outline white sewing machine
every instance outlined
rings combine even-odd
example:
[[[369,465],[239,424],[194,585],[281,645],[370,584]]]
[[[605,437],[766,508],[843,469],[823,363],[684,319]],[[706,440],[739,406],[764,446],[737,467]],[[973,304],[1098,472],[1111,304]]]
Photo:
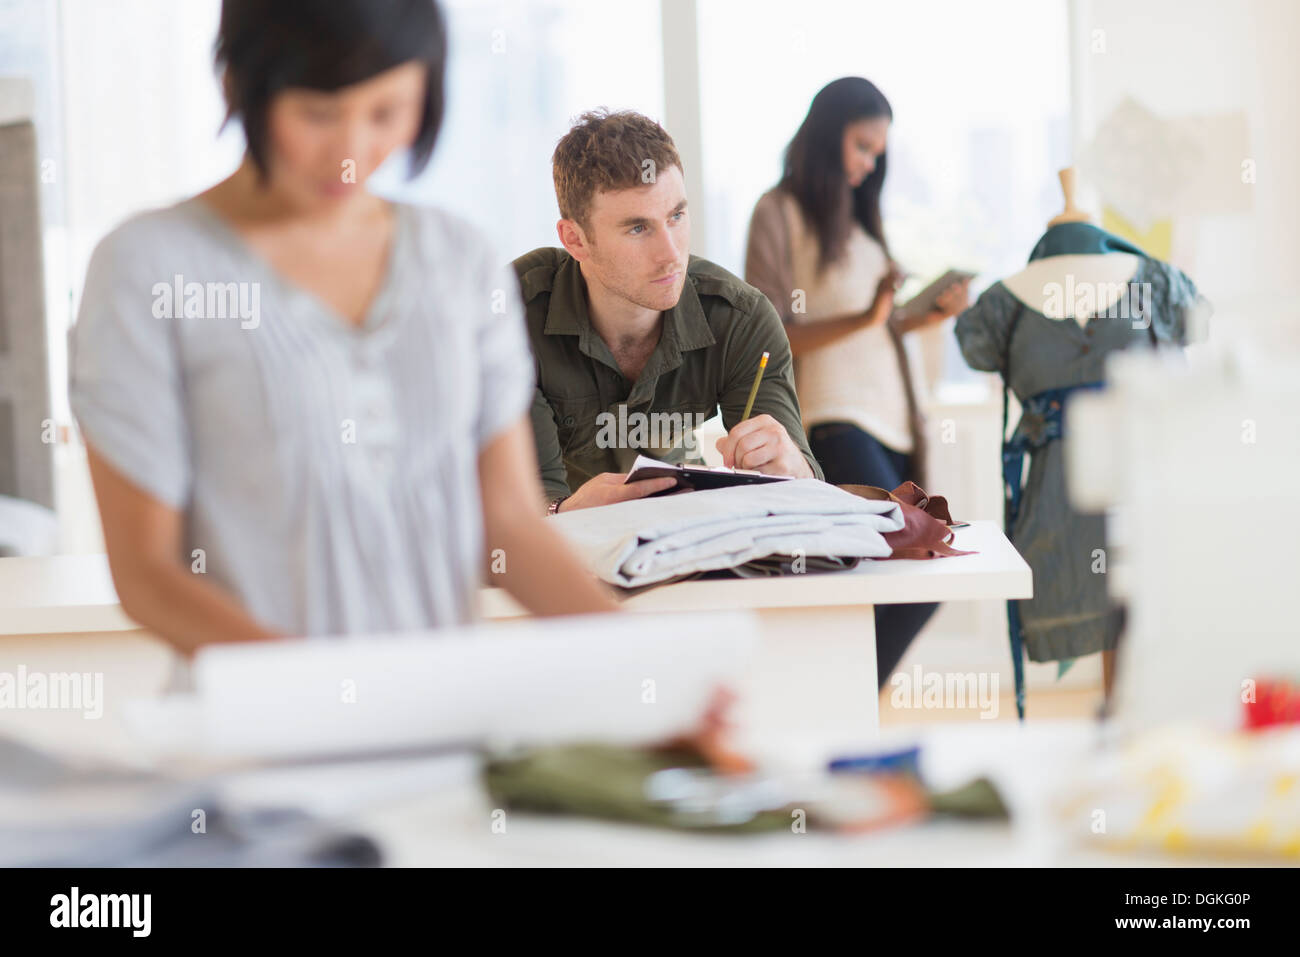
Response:
[[[1108,369],[1108,391],[1079,398],[1070,408],[1066,453],[1070,495],[1081,508],[1109,509],[1107,537],[1113,553],[1102,557],[1112,593],[1129,606],[1128,632],[1121,640],[1115,696],[1116,715],[1123,726],[1135,730],[1171,720],[1192,720],[1224,728],[1240,726],[1244,701],[1261,676],[1300,676],[1300,550],[1294,543],[1295,506],[1300,487],[1300,383],[1293,367],[1237,349],[1206,355],[1192,367],[1177,357],[1131,353],[1115,355]]]

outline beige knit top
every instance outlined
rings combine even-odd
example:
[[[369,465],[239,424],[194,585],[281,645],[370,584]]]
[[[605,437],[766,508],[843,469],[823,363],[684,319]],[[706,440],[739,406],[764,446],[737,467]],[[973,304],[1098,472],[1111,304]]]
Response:
[[[767,296],[787,323],[809,323],[866,310],[890,264],[883,248],[855,220],[842,257],[818,274],[819,243],[792,194],[774,188],[758,200],[751,222],[744,278]],[[857,331],[831,345],[795,358],[795,379],[805,430],[822,422],[841,421],[852,423],[897,452],[912,453],[916,446],[914,402],[904,353],[894,331],[885,322]]]

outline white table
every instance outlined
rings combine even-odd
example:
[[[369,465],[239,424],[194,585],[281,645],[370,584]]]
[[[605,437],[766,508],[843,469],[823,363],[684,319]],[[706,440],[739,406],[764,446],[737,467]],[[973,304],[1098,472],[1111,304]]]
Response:
[[[0,558],[0,636],[114,632],[139,630],[139,625],[129,619],[121,609],[104,554]]]
[[[1032,572],[994,522],[979,521],[955,530],[954,547],[978,554],[927,560],[865,561],[851,571],[754,579],[688,581],[646,590],[624,600],[625,609],[656,613],[747,609],[757,611],[762,629],[759,659],[741,696],[748,710],[742,710],[745,725],[754,729],[753,747],[786,751],[804,740],[835,741],[848,748],[874,737],[879,727],[874,617],[876,604],[1018,599],[1032,597]],[[486,618],[501,619],[526,613],[504,590],[493,588],[483,592],[481,607]]]
[[[875,604],[1027,598],[1032,595],[1031,571],[994,522],[980,521],[955,530],[955,547],[978,554],[929,560],[865,561],[851,571],[757,579],[690,581],[651,589],[625,600],[626,609],[656,613],[754,609],[762,627],[759,654],[741,692],[740,720],[751,732],[744,743],[765,754],[780,754],[795,760],[805,741],[815,740],[850,749],[872,739],[879,729],[874,623]],[[137,675],[147,660],[151,675],[166,673],[165,653],[120,610],[104,555],[0,559],[0,670],[12,654],[46,635],[118,635]],[[481,611],[489,619],[505,619],[526,614],[502,589],[485,588],[481,595]],[[115,680],[135,688],[138,680],[127,673]],[[103,666],[114,674],[112,656]]]

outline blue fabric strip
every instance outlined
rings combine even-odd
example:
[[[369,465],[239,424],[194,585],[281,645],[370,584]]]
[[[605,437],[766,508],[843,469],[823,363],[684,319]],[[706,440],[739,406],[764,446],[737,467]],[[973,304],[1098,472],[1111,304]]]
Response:
[[[1011,438],[1004,440],[1002,453],[1005,496],[1004,507],[1004,527],[1008,540],[1012,540],[1012,534],[1019,512],[1023,488],[1023,468],[1026,455],[1060,438],[1064,433],[1064,410],[1067,398],[1073,393],[1084,390],[1097,390],[1105,385],[1101,382],[1089,382],[1066,387],[1048,389],[1029,397],[1022,405],[1022,415]],[[1007,601],[1007,614],[1018,718],[1023,722],[1025,714],[1023,639],[1018,600]]]

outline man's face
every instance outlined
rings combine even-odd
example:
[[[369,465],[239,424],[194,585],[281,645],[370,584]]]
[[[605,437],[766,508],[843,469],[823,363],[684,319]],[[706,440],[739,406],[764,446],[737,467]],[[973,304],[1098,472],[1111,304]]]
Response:
[[[577,250],[569,248],[583,264],[584,277],[601,283],[606,289],[638,306],[659,311],[669,310],[678,303],[684,283],[689,251],[690,230],[682,171],[675,166],[658,171],[655,182],[615,191],[601,191],[594,196],[586,228],[580,231],[585,240]]]

